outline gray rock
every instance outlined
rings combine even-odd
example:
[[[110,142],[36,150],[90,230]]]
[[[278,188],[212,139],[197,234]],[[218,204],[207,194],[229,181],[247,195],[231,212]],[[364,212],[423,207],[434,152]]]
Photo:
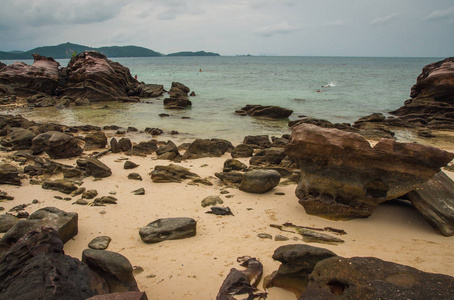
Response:
[[[280,164],[281,162],[286,156],[283,149],[281,148],[271,148],[269,149],[264,149],[256,153],[249,161],[250,165],[261,166],[266,167],[271,165],[272,166],[276,166]]]
[[[130,140],[131,139],[125,138],[121,138],[118,142],[119,146],[122,151],[127,152],[131,150],[132,148],[132,144]]]
[[[133,162],[128,160],[129,161],[125,161],[124,165],[124,169],[133,169],[139,166],[140,165],[138,165]]]
[[[151,141],[141,142],[137,145],[133,145],[133,146],[130,153],[134,155],[146,155],[151,154],[157,150],[157,144],[156,140],[149,140]]]
[[[89,133],[89,134],[85,136],[85,143],[84,150],[88,150],[87,151],[91,150],[100,149],[104,149],[108,143],[106,134],[102,131],[97,131],[95,132]]]
[[[128,179],[135,180],[143,181],[142,180],[142,178],[140,174],[136,173],[131,173],[129,174],[128,175]]]
[[[215,173],[215,176],[221,180],[225,185],[230,186],[237,186],[241,183],[243,176],[243,174],[239,172],[217,172],[219,173]]]
[[[38,154],[44,151],[53,159],[66,158],[74,157],[78,156],[83,152],[82,148],[78,144],[77,139],[70,135],[61,132],[55,131],[51,131],[40,134],[33,139],[33,143],[32,148],[34,154]]]
[[[223,200],[218,196],[208,196],[201,201],[201,205],[202,207],[213,206],[217,204],[223,204]]]
[[[157,153],[158,158],[165,154],[168,154],[171,158],[171,156],[176,157],[180,155],[178,148],[172,141],[168,141],[166,144],[160,147],[156,150],[156,155]]]
[[[122,151],[122,149],[121,149],[119,144],[116,138],[112,138],[110,142],[110,148],[113,154],[114,153],[118,153]]]
[[[229,159],[224,162],[223,171],[223,172],[238,171],[244,171],[247,169],[247,165],[246,165],[238,160],[234,159]]]
[[[150,223],[146,226],[141,228],[139,232],[141,238],[143,242],[148,243],[155,243],[167,240],[182,239],[192,237],[196,235],[196,221],[191,218],[181,217],[183,218],[165,218],[159,219]]]
[[[32,140],[35,138],[36,134],[32,131],[28,129],[20,128],[13,128],[11,135],[11,139],[12,149],[15,150],[19,150],[30,149],[32,145]]]
[[[21,185],[21,183],[19,175],[19,170],[14,166],[10,164],[0,164],[0,184],[2,184]]]
[[[264,233],[261,233],[257,234],[258,237],[264,239],[272,239],[272,236],[270,234]]]
[[[2,214],[4,215],[0,215],[0,233],[4,233],[6,232],[14,226],[19,220],[19,218],[9,214]]]
[[[244,144],[240,144],[235,147],[234,148],[231,153],[232,158],[243,158],[250,157],[253,155],[254,149],[255,148],[250,145]]]
[[[271,142],[268,135],[258,135],[256,136],[246,136],[243,140],[243,144],[253,146],[251,147],[258,148],[268,148],[271,146]]]
[[[151,177],[152,181],[156,183],[181,182],[186,179],[195,179],[201,177],[196,174],[189,171],[189,169],[183,167],[178,165],[171,164],[167,166],[155,166],[155,169],[151,173]]]
[[[408,198],[416,208],[436,231],[446,236],[454,236],[454,183],[444,172],[439,172],[427,182],[407,194]]]
[[[269,191],[278,185],[281,177],[278,171],[272,170],[253,170],[243,174],[241,183],[239,189],[245,192],[252,193],[264,193]]]
[[[109,245],[111,241],[111,238],[107,236],[99,236],[95,238],[88,244],[88,246],[89,248],[97,250],[106,250]]]
[[[322,233],[309,230],[299,230],[301,231],[297,231],[303,236],[303,241],[307,243],[320,243],[327,244],[336,245],[340,243],[344,243],[344,240],[343,240],[339,238],[335,237],[325,234]]]
[[[107,177],[112,175],[112,172],[110,168],[99,160],[93,157],[90,157],[86,159],[86,167],[85,165],[87,175],[90,176],[90,175],[96,178],[102,178]]]
[[[198,139],[192,142],[187,150],[184,154],[182,159],[196,159],[206,157],[218,157],[222,156],[225,152],[234,148],[232,144],[226,140],[216,139],[210,139],[212,140],[204,139]]]
[[[72,181],[65,179],[58,179],[54,180],[50,180],[46,181],[42,184],[42,188],[45,189],[49,189],[58,191],[66,194],[70,194],[78,189],[78,188]]]
[[[85,249],[82,254],[82,262],[86,263],[89,267],[92,270],[102,277],[106,281],[111,293],[133,291],[139,291],[136,281],[133,275],[133,268],[128,259],[119,253],[103,250]]]

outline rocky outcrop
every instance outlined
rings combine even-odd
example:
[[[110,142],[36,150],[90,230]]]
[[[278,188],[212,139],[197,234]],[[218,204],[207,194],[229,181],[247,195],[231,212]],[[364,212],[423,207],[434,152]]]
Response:
[[[164,102],[164,107],[168,109],[183,109],[192,106],[192,102],[188,99],[188,94],[191,90],[186,86],[178,82],[172,82],[172,84],[171,88],[169,92],[169,98],[165,98],[163,104]]]
[[[414,190],[408,193],[407,196],[410,201],[436,231],[446,236],[454,236],[454,183],[444,172],[439,172],[429,180]]]
[[[418,77],[415,85],[411,88],[410,99],[405,101],[405,105],[390,113],[409,124],[417,126],[422,126],[434,129],[454,129],[454,57],[451,57],[425,66],[422,70],[422,72]]]
[[[454,158],[454,154],[433,147],[425,146],[414,143],[399,143],[389,139],[383,139],[373,147],[360,135],[335,129],[323,128],[308,124],[295,126],[289,143],[285,149],[285,153],[298,164],[301,170],[301,178],[296,191],[299,201],[304,207],[307,213],[333,219],[349,219],[361,217],[368,217],[379,203],[400,197],[424,183]]]
[[[21,62],[16,62],[8,66],[3,67],[0,71],[0,93],[11,94],[19,96],[29,96],[38,93],[52,94],[59,84],[59,63],[52,58],[44,57],[34,53],[34,62],[31,66]]]
[[[277,106],[272,106],[252,105],[247,105],[240,110],[236,111],[237,114],[243,115],[247,115],[255,117],[264,117],[272,119],[284,119],[289,117],[293,112],[293,111],[288,109]]]
[[[67,96],[73,98],[85,98],[90,100],[90,102],[109,101],[137,101],[137,99],[130,97],[131,93],[138,84],[138,81],[131,76],[129,69],[116,62],[111,61],[104,55],[95,51],[85,51],[72,58],[67,67],[62,69],[60,75],[62,80],[65,84],[54,92],[59,96]]]
[[[156,220],[141,228],[139,232],[141,238],[143,242],[148,243],[157,243],[165,240],[169,240],[182,239],[192,237],[196,235],[196,221],[191,218],[183,218],[164,218]]]

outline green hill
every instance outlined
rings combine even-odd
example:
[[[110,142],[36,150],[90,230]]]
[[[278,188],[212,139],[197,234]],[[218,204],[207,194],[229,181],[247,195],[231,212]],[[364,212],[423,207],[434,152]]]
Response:
[[[182,52],[178,52],[165,55],[168,56],[220,56],[220,54],[211,52],[200,51],[196,52],[184,51]]]
[[[69,43],[66,43],[54,46],[48,46],[35,48],[28,51],[22,52],[15,51],[7,52],[0,51],[0,59],[32,59],[32,54],[38,53],[38,54],[56,59],[67,58],[71,58],[72,54],[75,52],[79,53],[88,50],[93,50],[101,52],[110,58],[115,57],[151,57],[162,56],[162,54],[143,47],[133,46],[116,46],[95,48],[81,45]]]

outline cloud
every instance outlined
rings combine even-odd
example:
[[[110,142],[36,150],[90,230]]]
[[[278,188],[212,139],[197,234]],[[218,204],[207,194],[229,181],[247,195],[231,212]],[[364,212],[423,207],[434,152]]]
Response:
[[[393,14],[383,17],[377,18],[373,20],[368,24],[372,25],[382,25],[386,24],[392,20],[399,16],[399,14],[397,13],[393,13]]]
[[[298,30],[298,28],[289,24],[288,23],[287,21],[283,21],[283,22],[276,24],[262,27],[256,30],[255,33],[260,36],[265,37],[270,37],[277,34],[287,34]]]
[[[340,19],[332,21],[331,21],[324,24],[324,26],[329,27],[343,27],[348,25],[349,23],[349,21]]]
[[[422,20],[426,21],[443,19],[454,17],[454,7],[450,7],[444,10],[436,10],[431,13]]]

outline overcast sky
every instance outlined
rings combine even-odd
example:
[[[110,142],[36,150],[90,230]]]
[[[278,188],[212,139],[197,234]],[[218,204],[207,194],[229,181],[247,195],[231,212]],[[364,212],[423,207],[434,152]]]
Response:
[[[0,51],[27,50],[41,46],[70,42],[94,47],[117,45],[134,45],[146,47],[165,54],[181,51],[196,51],[201,50],[217,52],[223,55],[308,55],[331,56],[419,56],[442,57],[454,56],[454,0],[70,0],[2,0],[0,12]]]

